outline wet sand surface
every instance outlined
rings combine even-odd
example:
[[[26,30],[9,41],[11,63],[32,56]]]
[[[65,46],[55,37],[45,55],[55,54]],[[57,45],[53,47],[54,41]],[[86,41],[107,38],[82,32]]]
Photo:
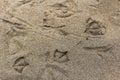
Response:
[[[120,0],[0,0],[0,80],[119,80],[120,78],[120,20]]]

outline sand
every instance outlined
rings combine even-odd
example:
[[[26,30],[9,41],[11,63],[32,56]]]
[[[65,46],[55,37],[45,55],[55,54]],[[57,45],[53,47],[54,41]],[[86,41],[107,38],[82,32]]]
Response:
[[[120,0],[0,0],[0,80],[119,80],[120,78],[120,20]]]

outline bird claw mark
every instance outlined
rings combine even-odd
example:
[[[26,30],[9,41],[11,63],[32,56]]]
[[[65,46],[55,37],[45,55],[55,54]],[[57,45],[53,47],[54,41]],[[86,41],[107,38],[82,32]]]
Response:
[[[22,57],[18,58],[14,63],[13,66],[14,70],[18,72],[18,73],[22,73],[25,67],[29,65],[28,61],[27,63],[24,57]]]
[[[31,0],[21,0],[13,4],[13,6],[18,7],[22,6],[31,2],[33,1]]]
[[[69,34],[69,33],[61,29],[59,29],[59,32],[60,34],[65,36]]]
[[[90,5],[89,6],[95,9],[98,9],[100,5],[102,5],[104,3],[99,0],[95,0],[95,3],[94,3]]]
[[[83,47],[83,49],[90,50],[97,50],[99,52],[107,52],[112,50],[113,48],[113,46],[108,45],[106,46],[93,47]]]
[[[25,4],[31,2],[33,0],[24,0],[20,1],[21,3]]]
[[[62,18],[67,18],[72,17],[75,13],[80,12],[76,9],[77,7],[76,3],[72,0],[67,0],[65,1],[60,3],[56,3],[52,5],[48,5],[50,8],[50,10],[45,11],[44,14],[43,25],[44,27],[53,28],[62,28],[67,26],[65,25],[61,23],[62,24],[57,24],[56,21],[59,20],[64,19]]]
[[[59,3],[57,3],[53,5],[50,7],[54,8],[54,12],[56,16],[56,17],[60,18],[64,18],[71,17],[74,13],[70,10],[69,10],[67,6],[61,3],[62,4]]]
[[[106,31],[106,27],[102,25],[99,21],[94,20],[91,18],[90,18],[86,21],[87,25],[86,30],[83,32],[96,36],[101,35],[105,35]]]
[[[97,53],[97,56],[101,58],[101,59],[105,59],[104,58],[102,54]]]
[[[15,27],[11,27],[10,29],[6,34],[11,37],[18,36],[23,36],[27,35],[26,29],[23,27],[13,26]]]
[[[50,28],[62,28],[67,26],[65,25],[55,25],[54,22],[55,24],[55,20],[56,19],[52,18],[45,17],[43,20],[43,27]]]
[[[28,22],[18,17],[14,16],[16,19],[20,21],[26,25],[32,26],[33,25]]]
[[[68,55],[68,51],[59,51],[57,48],[54,53],[54,61],[61,62],[59,63],[64,62],[68,62],[69,60]]]
[[[24,24],[12,22],[8,20],[4,19],[2,19],[0,18],[3,22],[11,24],[16,26],[20,26]]]
[[[65,25],[57,26],[53,26],[46,23],[42,26],[48,28],[61,28],[65,27]]]
[[[56,17],[61,18],[66,18],[70,17],[76,13],[77,12],[79,12],[77,9],[78,6],[77,5],[73,0],[67,0],[61,3],[57,3],[53,5],[50,6],[53,8],[53,9],[56,16]]]

